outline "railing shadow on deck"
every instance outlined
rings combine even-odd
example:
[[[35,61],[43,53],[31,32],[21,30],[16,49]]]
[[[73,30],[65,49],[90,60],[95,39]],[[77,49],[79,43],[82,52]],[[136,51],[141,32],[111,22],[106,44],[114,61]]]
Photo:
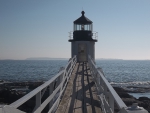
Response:
[[[97,90],[99,99],[101,102],[101,106],[103,113],[113,113],[115,112],[114,110],[115,104],[116,104],[119,110],[117,112],[120,113],[148,113],[148,111],[147,111],[142,107],[137,106],[137,105],[135,102],[131,107],[127,107],[125,104],[113,88],[110,84],[106,79],[103,72],[101,71],[103,70],[99,70],[95,64],[95,63],[91,57],[89,55],[88,58],[88,62],[93,78],[94,81],[96,85]]]
[[[69,108],[69,112],[68,110],[69,113],[73,113],[75,109],[82,109],[82,111],[83,113],[87,113],[87,104],[92,107],[92,113],[96,113],[95,106],[100,108],[100,104],[98,100],[94,100],[93,97],[93,93],[91,89],[91,87],[93,87],[95,83],[94,82],[89,80],[89,76],[92,76],[90,75],[89,75],[87,71],[90,69],[86,67],[88,66],[83,66],[87,63],[82,62],[84,63],[79,63],[78,68],[77,66],[77,70],[73,83],[73,91],[71,96],[71,100]],[[78,86],[77,86],[76,82],[78,81],[77,79],[79,75],[83,75],[81,77],[81,81],[79,81],[81,85],[81,89],[76,91],[76,87],[80,87]],[[79,108],[74,108],[75,100],[79,100],[83,103],[82,104]],[[84,77],[88,78],[87,79],[87,83],[88,82],[85,86],[84,80],[85,82]],[[89,96],[91,97],[87,97],[86,95],[86,91],[89,90]],[[79,70],[79,67],[82,66],[82,70]],[[81,94],[81,96],[77,96],[79,95]]]
[[[75,56],[69,60],[68,63],[64,69],[63,69],[56,75],[46,82],[29,93],[23,97],[9,105],[1,106],[0,107],[0,113],[41,113],[45,112],[50,113],[55,111],[60,101],[61,96],[65,89],[68,82],[68,80],[76,64],[76,56]]]

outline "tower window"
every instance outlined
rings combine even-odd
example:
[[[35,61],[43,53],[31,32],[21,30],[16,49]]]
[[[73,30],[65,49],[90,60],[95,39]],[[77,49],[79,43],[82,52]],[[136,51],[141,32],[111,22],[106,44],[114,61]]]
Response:
[[[83,26],[82,24],[81,29],[84,30],[84,25]]]

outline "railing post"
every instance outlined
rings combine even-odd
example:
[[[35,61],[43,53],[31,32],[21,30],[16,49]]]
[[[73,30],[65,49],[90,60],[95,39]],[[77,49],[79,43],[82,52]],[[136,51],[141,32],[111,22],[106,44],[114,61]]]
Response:
[[[105,83],[103,83],[104,93],[104,94],[106,97],[106,99],[108,95],[106,94],[108,94],[107,87]]]
[[[112,112],[114,112],[114,99],[109,91],[109,104],[111,108]]]
[[[100,85],[101,87],[99,88],[101,93],[102,91],[103,93],[103,88],[102,90],[103,86],[102,88],[102,80],[100,76]]]
[[[50,96],[53,92],[54,83],[52,82],[49,86],[49,94]],[[53,98],[49,103],[49,109],[51,109],[53,102]]]
[[[33,110],[34,112],[41,104],[41,91],[36,94],[35,106]]]

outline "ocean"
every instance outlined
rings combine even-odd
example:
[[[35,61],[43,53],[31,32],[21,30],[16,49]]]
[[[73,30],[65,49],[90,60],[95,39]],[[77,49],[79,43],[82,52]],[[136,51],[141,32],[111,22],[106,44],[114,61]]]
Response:
[[[52,77],[57,74],[60,68],[61,67],[65,67],[68,61],[69,60],[0,60],[0,80],[8,81],[12,82],[25,81],[46,81],[50,79]],[[150,60],[96,60],[96,63],[97,67],[101,67],[103,69],[105,76],[107,79],[111,84],[126,85],[138,85],[149,86],[150,84]]]
[[[15,82],[20,81],[46,81],[50,79],[52,77],[57,74],[60,68],[61,67],[65,67],[68,61],[69,60],[0,60],[0,80]],[[101,67],[103,69],[105,76],[107,79],[111,84],[126,85],[150,85],[150,60],[96,60],[96,63],[97,67]]]
[[[149,88],[150,86],[150,60],[98,60],[96,61],[97,67],[101,67],[103,69],[105,76],[109,82],[110,82],[112,86],[123,87],[129,90],[134,91],[138,89],[138,88],[142,89],[145,88]],[[138,99],[140,97],[146,97],[150,98],[150,92],[149,92],[145,90],[147,92],[143,93],[128,93]]]
[[[67,64],[68,60],[0,60],[0,80],[12,82],[24,82],[28,81],[32,82],[37,81],[46,81],[53,77],[55,75],[59,72],[60,67],[64,67]]]
[[[50,79],[58,73],[60,68],[63,67],[65,67],[68,62],[68,60],[0,60],[0,82],[4,81],[7,82],[27,82],[42,81],[46,81]],[[142,87],[150,87],[150,60],[96,60],[97,69],[98,67],[102,68],[103,71],[107,80],[114,86],[125,87],[131,86]],[[129,93],[132,95],[137,98],[142,97],[140,96],[145,96],[150,98],[150,92],[145,92],[147,93]]]
[[[96,62],[97,66],[102,68],[108,81],[110,81],[111,84],[114,84],[122,86],[134,85],[139,86],[150,86],[150,60],[97,60]]]
[[[0,60],[0,81],[15,82],[26,82],[45,81],[49,80],[51,78],[56,75],[61,67],[65,67],[68,62],[68,60]],[[102,68],[106,78],[112,85],[116,86],[127,87],[127,86],[150,87],[150,60],[96,60],[96,66]],[[146,96],[150,94],[150,92],[146,92],[148,93],[132,93],[130,94],[137,98],[144,95],[145,96],[149,97],[150,96]]]

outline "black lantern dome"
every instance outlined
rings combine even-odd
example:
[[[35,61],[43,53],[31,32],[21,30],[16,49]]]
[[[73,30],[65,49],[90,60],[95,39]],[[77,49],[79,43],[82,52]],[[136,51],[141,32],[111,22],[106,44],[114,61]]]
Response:
[[[88,24],[92,24],[93,22],[91,20],[84,16],[85,12],[83,11],[81,12],[82,16],[73,22],[75,23],[73,24],[85,24],[83,25]]]
[[[81,12],[82,16],[78,18],[78,19],[74,21],[74,28],[73,35],[73,39],[69,39],[70,42],[75,41],[96,41],[94,42],[98,41],[92,38],[93,34],[92,32],[93,28],[92,22],[93,24],[93,22],[84,15],[86,13],[83,11]]]

